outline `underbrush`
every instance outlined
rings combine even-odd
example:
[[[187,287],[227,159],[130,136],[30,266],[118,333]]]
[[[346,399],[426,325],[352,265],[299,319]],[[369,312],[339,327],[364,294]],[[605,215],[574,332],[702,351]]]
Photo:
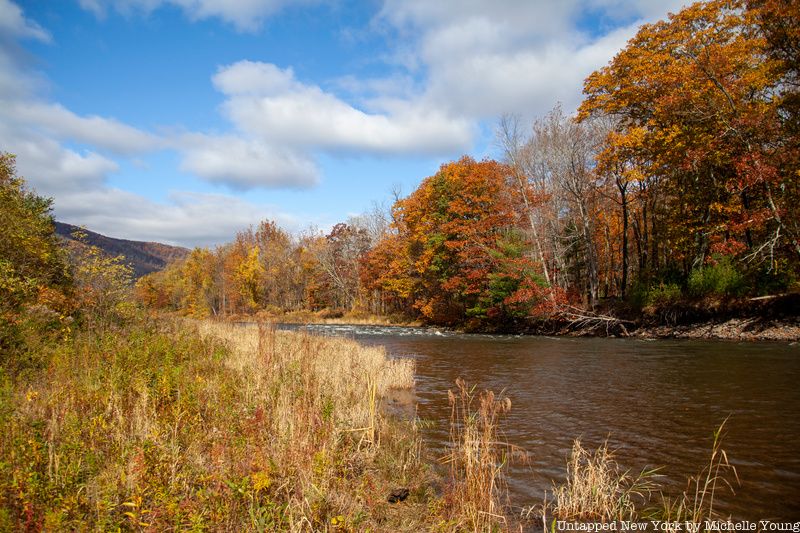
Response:
[[[429,517],[429,473],[420,458],[419,439],[413,424],[386,420],[378,406],[379,398],[391,388],[412,386],[413,369],[408,362],[389,360],[381,349],[362,347],[351,341],[277,332],[269,327],[238,329],[232,327],[137,321],[123,328],[82,330],[61,345],[47,345],[39,372],[0,375],[0,530],[216,530],[415,530]],[[385,501],[395,487],[408,487],[410,494],[402,509]]]

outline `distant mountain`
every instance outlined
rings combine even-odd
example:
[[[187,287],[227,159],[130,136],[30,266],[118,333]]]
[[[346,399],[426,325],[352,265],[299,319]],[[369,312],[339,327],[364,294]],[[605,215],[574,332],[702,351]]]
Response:
[[[68,241],[79,242],[75,240],[72,234],[76,231],[80,231],[86,235],[82,242],[88,245],[96,246],[111,256],[123,255],[126,259],[128,264],[133,268],[134,276],[138,278],[154,271],[162,270],[170,262],[184,258],[189,254],[189,250],[185,248],[157,243],[119,239],[105,236],[70,224],[55,222],[56,233]]]

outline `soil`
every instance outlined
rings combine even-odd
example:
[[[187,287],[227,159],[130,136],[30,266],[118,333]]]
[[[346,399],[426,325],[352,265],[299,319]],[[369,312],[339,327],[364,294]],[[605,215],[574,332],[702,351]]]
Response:
[[[773,320],[755,317],[756,318],[734,318],[719,322],[670,326],[666,325],[642,328],[633,332],[631,336],[646,338],[683,338],[706,339],[719,339],[753,341],[783,341],[796,342],[800,341],[800,320],[796,319]]]

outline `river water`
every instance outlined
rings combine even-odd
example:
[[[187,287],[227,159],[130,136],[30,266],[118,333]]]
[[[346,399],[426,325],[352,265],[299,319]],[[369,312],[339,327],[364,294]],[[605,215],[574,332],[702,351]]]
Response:
[[[735,519],[800,520],[800,346],[783,343],[744,343],[713,341],[527,337],[499,335],[469,335],[415,328],[317,325],[306,327],[316,334],[347,336],[369,345],[383,345],[391,355],[416,359],[416,408],[418,417],[431,423],[424,425],[423,434],[429,449],[444,454],[448,439],[450,409],[446,394],[459,376],[480,389],[503,391],[511,398],[513,407],[501,426],[506,440],[530,453],[529,465],[514,465],[509,472],[510,501],[516,508],[538,504],[555,481],[564,479],[566,458],[575,438],[580,437],[585,446],[595,448],[607,440],[621,466],[637,473],[645,468],[661,467],[659,481],[668,493],[677,494],[686,488],[686,478],[699,472],[709,459],[714,432],[726,419],[723,446],[740,479],[733,496],[729,491],[718,493],[716,508]]]

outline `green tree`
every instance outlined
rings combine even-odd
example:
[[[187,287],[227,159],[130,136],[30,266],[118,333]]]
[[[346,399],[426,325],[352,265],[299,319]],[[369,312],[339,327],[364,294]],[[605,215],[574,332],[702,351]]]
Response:
[[[52,200],[40,196],[28,189],[23,179],[16,175],[15,156],[0,152],[0,259],[0,351],[17,347],[23,342],[21,335],[26,328],[65,327],[72,308],[70,279],[65,254],[55,233],[51,210]]]

